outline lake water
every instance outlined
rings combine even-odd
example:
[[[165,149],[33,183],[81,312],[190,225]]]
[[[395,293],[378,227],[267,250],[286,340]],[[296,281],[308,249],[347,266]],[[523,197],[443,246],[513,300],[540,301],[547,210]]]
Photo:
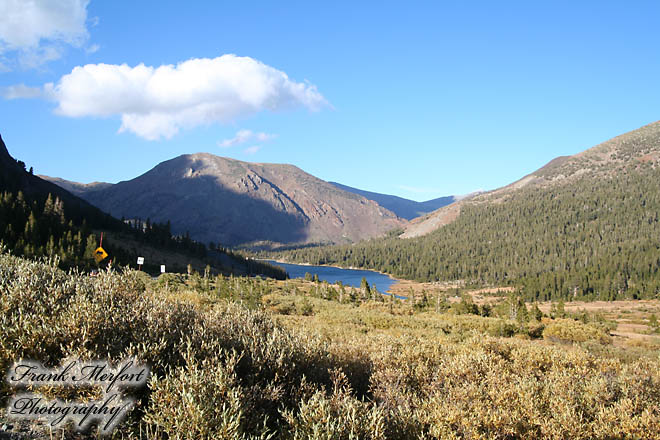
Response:
[[[271,260],[266,260],[268,263],[279,266],[285,269],[291,278],[304,278],[306,273],[316,274],[320,280],[333,284],[340,281],[347,286],[360,287],[363,276],[372,288],[375,284],[376,289],[381,293],[387,292],[396,281],[390,276],[373,271],[367,270],[346,269],[327,266],[322,266],[302,265],[278,262]]]

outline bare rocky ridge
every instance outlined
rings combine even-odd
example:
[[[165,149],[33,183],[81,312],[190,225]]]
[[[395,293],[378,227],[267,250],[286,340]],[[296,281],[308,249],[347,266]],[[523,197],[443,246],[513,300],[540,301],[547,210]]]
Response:
[[[413,220],[399,237],[402,238],[410,238],[425,235],[437,229],[454,221],[460,214],[461,207],[465,199],[464,199],[443,207],[431,213]]]
[[[457,219],[461,209],[466,203],[502,203],[509,197],[515,196],[516,192],[536,187],[548,187],[554,185],[566,185],[585,175],[595,178],[614,178],[627,167],[657,167],[660,162],[660,121],[658,121],[616,137],[572,156],[559,156],[541,168],[511,184],[495,190],[471,196],[451,204],[412,221],[406,228],[400,238],[410,238],[425,235]]]
[[[43,179],[47,180],[65,189],[71,193],[75,195],[80,196],[85,193],[96,190],[104,189],[112,186],[114,184],[103,182],[93,182],[86,184],[75,182],[65,180],[57,177],[53,177],[42,175],[37,176]]]
[[[189,232],[192,238],[204,242],[213,242],[225,245],[254,245],[264,242],[288,245],[314,243],[348,243],[381,235],[392,229],[403,227],[407,222],[373,201],[340,189],[291,165],[250,163],[203,153],[180,156],[164,162],[137,178],[100,189],[50,178],[55,183],[72,186],[81,191],[80,196],[116,217],[150,219],[154,221],[171,221],[173,231],[177,233]]]

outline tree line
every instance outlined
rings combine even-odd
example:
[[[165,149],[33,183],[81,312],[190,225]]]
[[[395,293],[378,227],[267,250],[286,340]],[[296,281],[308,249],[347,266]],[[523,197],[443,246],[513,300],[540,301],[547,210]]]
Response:
[[[49,193],[43,200],[38,197],[26,197],[22,191],[13,192],[5,191],[0,195],[0,244],[15,255],[27,258],[57,257],[62,268],[78,267],[87,270],[98,267],[93,255],[100,243],[100,238],[93,230],[98,228],[125,234],[139,243],[209,261],[218,270],[223,270],[229,273],[242,271],[248,274],[262,274],[276,278],[286,278],[286,272],[279,268],[254,260],[250,260],[214,244],[210,253],[206,245],[191,239],[189,233],[179,236],[172,235],[170,222],[158,223],[148,220],[120,221],[108,216],[101,221],[92,215],[90,221],[78,212],[71,215],[60,198]],[[105,266],[110,259],[117,265],[134,264],[137,256],[134,251],[129,251],[115,243],[106,237],[103,242],[103,248],[112,256],[101,263]],[[231,263],[223,263],[216,257],[220,254],[225,255],[225,259]],[[156,266],[152,264],[150,269],[157,270]]]
[[[598,178],[583,176],[570,184],[525,188],[507,196],[499,203],[478,201],[465,203],[457,220],[425,236],[408,239],[389,237],[371,240],[352,245],[309,248],[288,251],[277,258],[314,264],[328,264],[376,269],[402,278],[424,281],[464,280],[468,285],[511,285],[519,287],[527,300],[536,301],[567,299],[610,300],[628,298],[656,298],[660,296],[660,169],[628,167],[615,175]]]

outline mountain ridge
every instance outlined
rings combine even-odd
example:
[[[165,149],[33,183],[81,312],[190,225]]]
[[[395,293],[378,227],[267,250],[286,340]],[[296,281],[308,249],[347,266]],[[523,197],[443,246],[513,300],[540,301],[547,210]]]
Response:
[[[457,200],[457,196],[449,196],[441,197],[429,200],[423,202],[419,202],[397,196],[373,192],[359,189],[331,181],[329,183],[343,190],[357,194],[374,201],[382,206],[398,215],[398,216],[407,220],[411,220],[450,204]]]
[[[399,237],[410,238],[426,235],[456,220],[460,211],[468,203],[500,203],[517,191],[527,189],[566,185],[583,176],[598,178],[610,177],[632,163],[636,166],[647,166],[660,162],[660,121],[656,121],[603,142],[573,155],[556,157],[543,166],[506,186],[471,196],[446,206],[410,223]]]
[[[405,225],[405,220],[371,200],[340,189],[303,171],[294,165],[247,162],[206,153],[194,153],[179,156],[160,163],[136,178],[110,185],[97,184],[93,187],[64,180],[62,184],[75,185],[84,199],[118,217],[150,219],[158,221],[166,218],[172,222],[173,230],[180,233],[188,231],[193,238],[206,242],[215,242],[235,246],[255,246],[266,243],[274,244],[347,243],[382,235],[388,231]]]
[[[83,194],[88,192],[107,188],[115,184],[105,182],[100,182],[80,183],[64,179],[57,177],[53,177],[45,175],[36,175],[42,179],[48,181],[62,188],[79,197]]]
[[[58,197],[62,200],[64,207],[67,211],[72,212],[73,220],[78,221],[86,216],[92,216],[98,219],[104,218],[103,221],[113,223],[109,216],[88,202],[72,194],[65,189],[49,181],[45,180],[26,171],[24,162],[14,159],[10,154],[6,145],[0,135],[0,168],[3,171],[0,175],[0,190],[12,192],[22,191],[24,195],[35,197],[41,201],[45,200],[48,194]]]

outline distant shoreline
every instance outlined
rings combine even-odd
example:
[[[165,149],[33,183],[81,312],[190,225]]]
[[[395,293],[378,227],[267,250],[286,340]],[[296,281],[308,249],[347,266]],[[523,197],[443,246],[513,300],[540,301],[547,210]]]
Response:
[[[389,291],[397,284],[402,284],[402,281],[412,281],[400,279],[395,277],[390,274],[371,269],[360,268],[354,267],[341,267],[336,265],[324,264],[298,263],[290,262],[277,259],[265,259],[259,258],[258,261],[262,261],[266,262],[273,261],[278,263],[287,264],[293,264],[301,266],[305,266],[330,267],[340,269],[360,270],[374,272],[383,275],[387,276],[394,281],[386,293],[394,293]]]

